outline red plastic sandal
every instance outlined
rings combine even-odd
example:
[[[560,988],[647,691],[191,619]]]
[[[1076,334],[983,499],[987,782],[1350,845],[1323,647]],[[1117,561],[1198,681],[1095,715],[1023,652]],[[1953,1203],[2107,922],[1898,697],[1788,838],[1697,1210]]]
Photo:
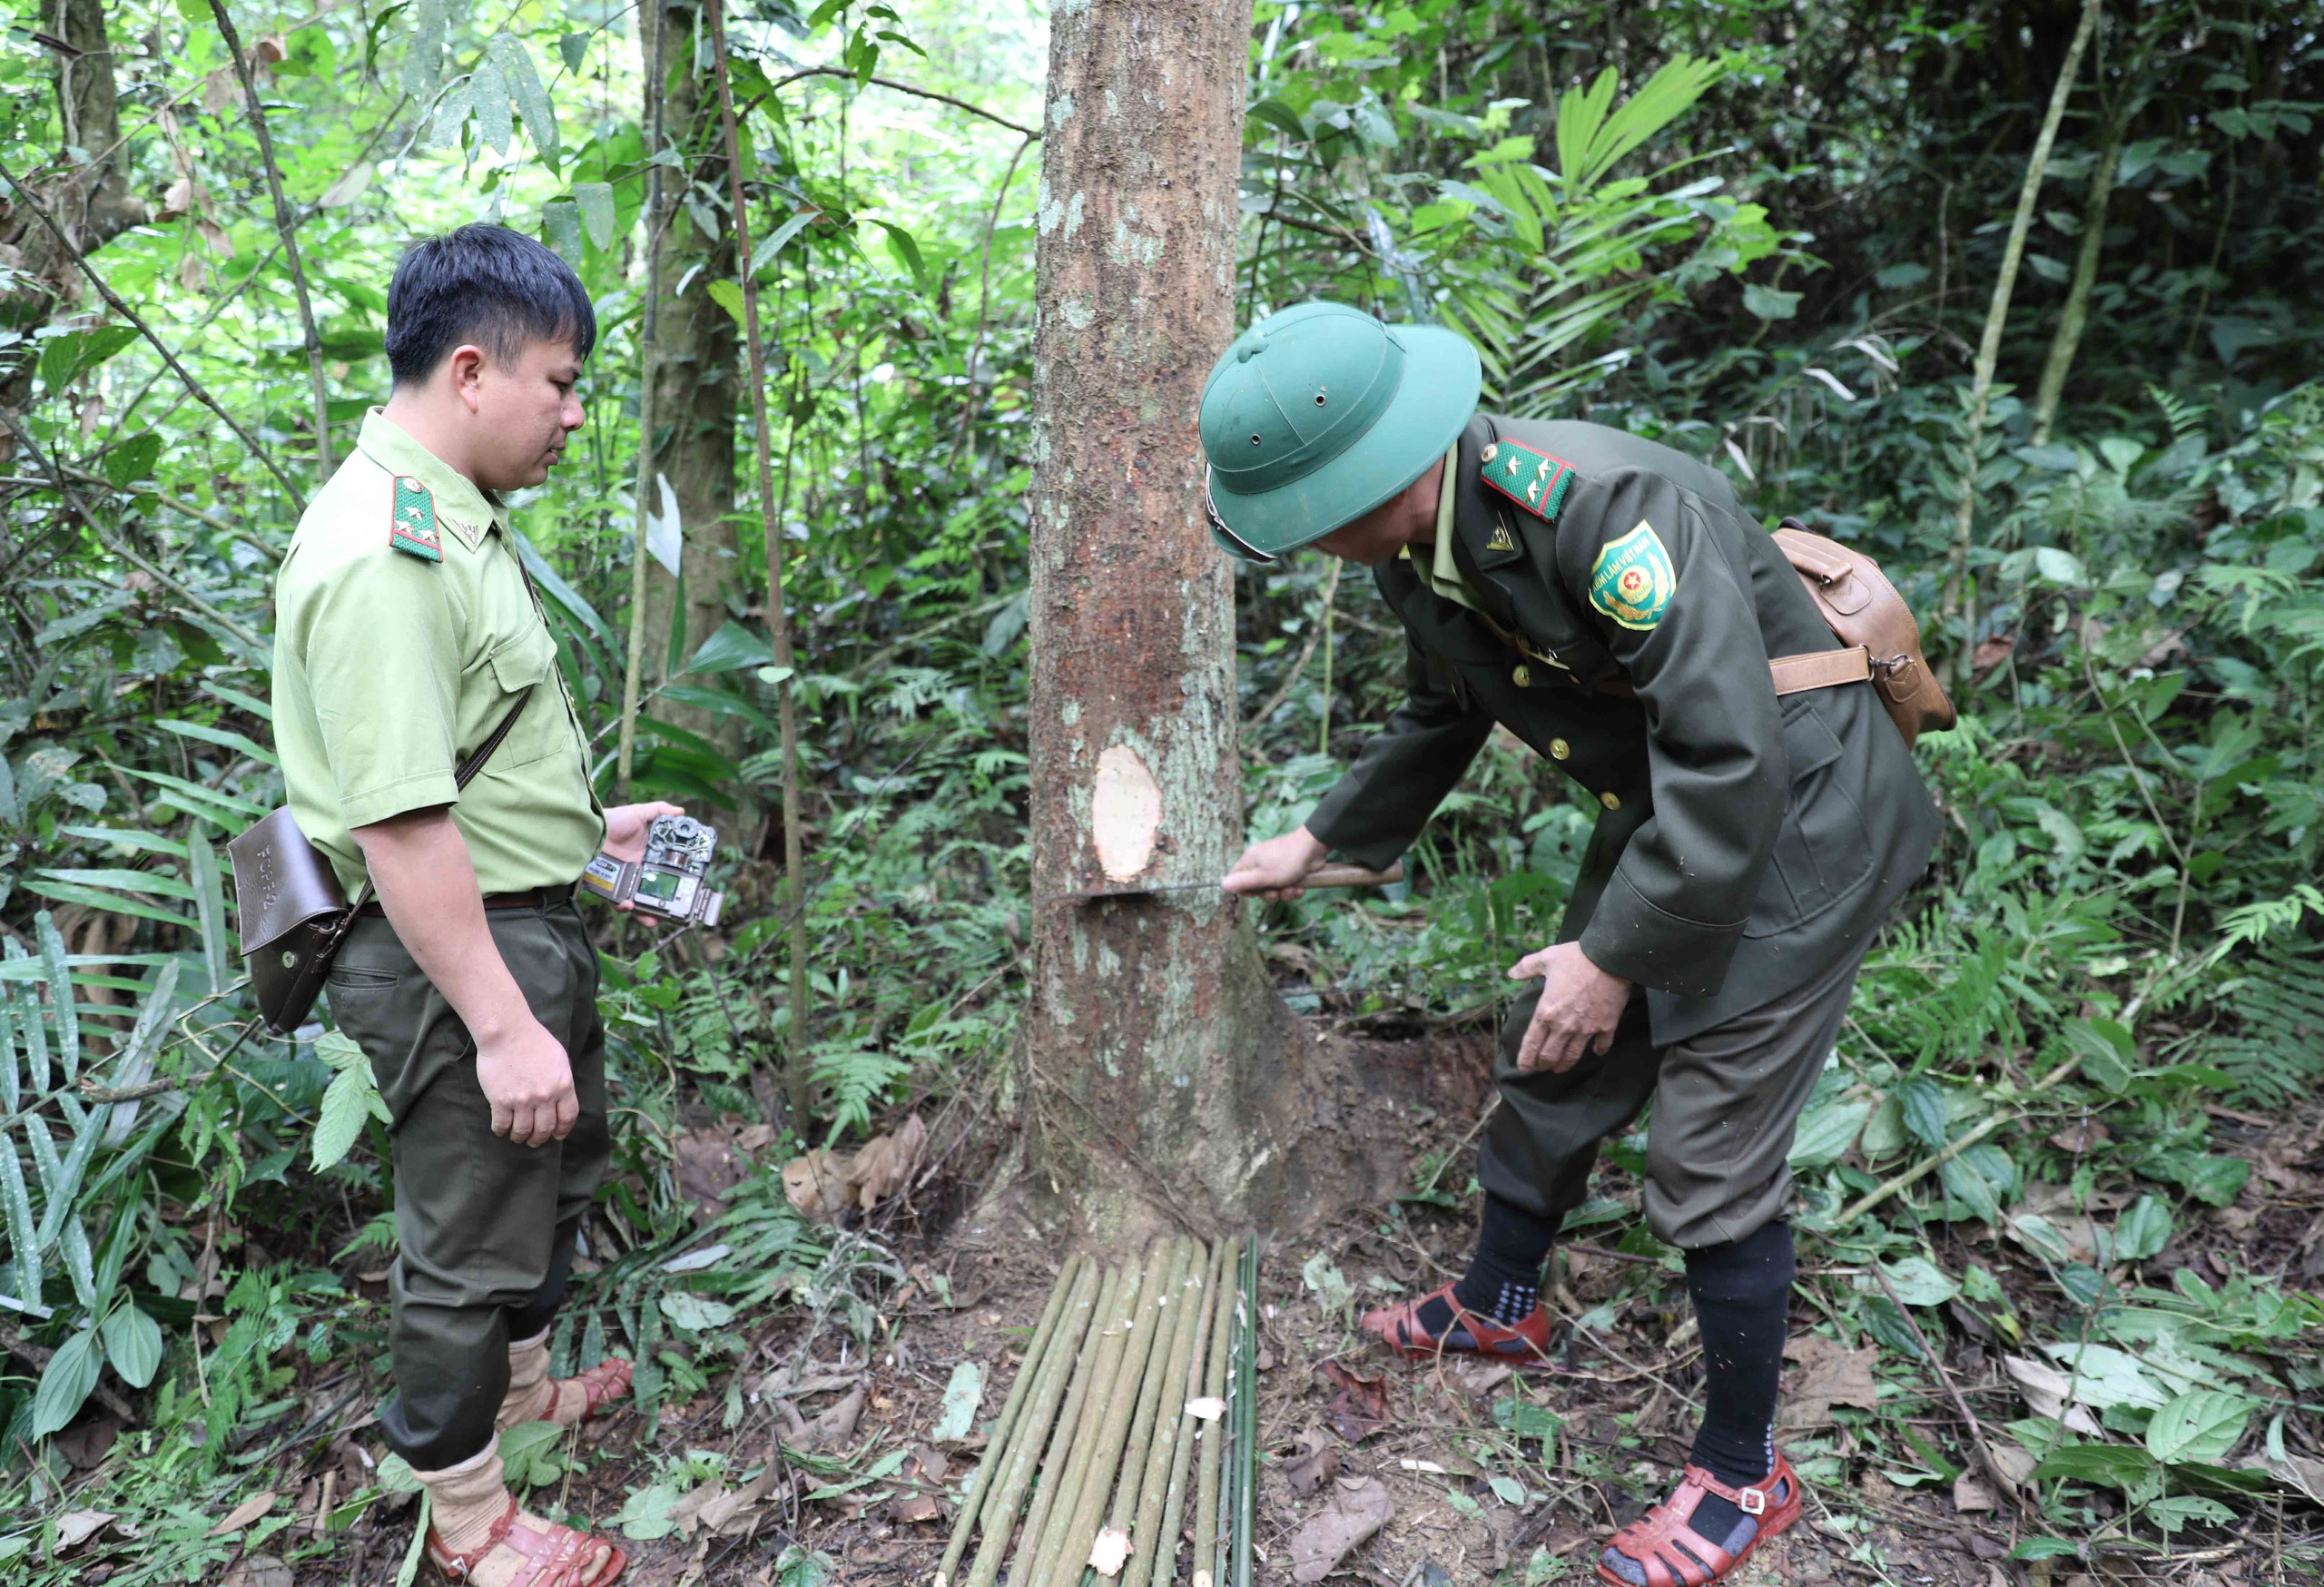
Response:
[[[611,1414],[611,1407],[630,1394],[633,1374],[632,1363],[625,1359],[612,1355],[574,1377],[552,1380],[550,1403],[542,1419],[570,1426],[556,1414],[558,1407],[572,1394],[578,1392],[586,1401],[578,1421],[591,1421]]]
[[[1756,1485],[1738,1489],[1728,1486],[1701,1466],[1689,1464],[1672,1498],[1615,1536],[1606,1551],[1622,1556],[1639,1567],[1642,1582],[1616,1572],[1600,1559],[1596,1574],[1611,1587],[1706,1587],[1725,1578],[1761,1543],[1787,1530],[1801,1516],[1799,1481],[1786,1459],[1777,1453],[1772,1471]],[[1707,1492],[1724,1498],[1758,1523],[1757,1532],[1739,1552],[1731,1555],[1691,1528],[1691,1520]]]
[[[461,1553],[448,1550],[431,1524],[425,1547],[428,1558],[449,1582],[467,1582],[495,1548],[505,1545],[518,1554],[524,1562],[507,1587],[611,1587],[625,1568],[626,1552],[611,1543],[564,1525],[520,1517],[517,1501],[512,1494],[506,1512],[479,1547]]]
[[[1472,1354],[1511,1361],[1524,1366],[1550,1366],[1547,1350],[1550,1318],[1546,1309],[1539,1305],[1515,1326],[1502,1326],[1462,1306],[1453,1295],[1454,1284],[1449,1283],[1429,1295],[1365,1313],[1360,1325],[1398,1355],[1413,1360],[1432,1360],[1447,1354]],[[1452,1308],[1452,1321],[1442,1336],[1430,1334],[1417,1320],[1421,1307],[1441,1297]]]

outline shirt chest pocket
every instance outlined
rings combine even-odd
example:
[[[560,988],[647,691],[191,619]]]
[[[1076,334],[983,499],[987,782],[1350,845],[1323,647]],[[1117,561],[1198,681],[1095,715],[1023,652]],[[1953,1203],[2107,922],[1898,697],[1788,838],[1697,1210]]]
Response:
[[[462,756],[473,754],[522,701],[523,711],[491,756],[487,771],[500,772],[537,761],[557,751],[564,742],[565,715],[555,673],[556,644],[544,625],[535,624],[495,646],[468,685],[484,705],[472,743],[462,745]]]

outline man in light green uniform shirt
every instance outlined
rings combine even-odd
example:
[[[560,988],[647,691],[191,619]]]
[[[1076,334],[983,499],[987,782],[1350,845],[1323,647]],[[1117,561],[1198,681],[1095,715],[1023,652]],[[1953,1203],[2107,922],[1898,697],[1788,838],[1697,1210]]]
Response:
[[[607,1587],[626,1562],[616,1545],[519,1511],[502,1477],[497,1431],[531,1420],[573,1425],[627,1393],[629,1364],[611,1358],[564,1381],[548,1377],[548,1336],[582,1217],[606,1172],[609,1146],[596,952],[573,902],[576,880],[602,846],[634,860],[660,803],[601,810],[589,784],[586,743],[499,492],[541,483],[584,417],[574,389],[596,330],[589,301],[574,273],[537,242],[479,224],[420,244],[405,256],[389,291],[387,345],[396,389],[302,518],[279,577],[274,724],[292,813],[350,893],[369,897],[327,981],[330,1015],[364,1050],[389,1112],[399,1250],[391,1276],[393,1395],[380,1410],[382,1431],[432,1494],[428,1552],[446,1572],[485,1587]]]

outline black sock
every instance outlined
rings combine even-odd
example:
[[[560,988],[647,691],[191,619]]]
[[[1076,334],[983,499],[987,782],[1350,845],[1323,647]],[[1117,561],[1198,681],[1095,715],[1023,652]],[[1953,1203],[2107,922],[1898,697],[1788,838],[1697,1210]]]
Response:
[[[1692,1460],[1733,1487],[1748,1487],[1765,1478],[1773,1468],[1772,1432],[1795,1268],[1793,1234],[1787,1222],[1774,1222],[1737,1242],[1688,1253],[1687,1281],[1700,1328],[1706,1376],[1706,1415],[1693,1449]],[[1737,1507],[1715,1494],[1707,1494],[1697,1512],[1693,1528],[1708,1541],[1724,1547],[1747,1517]]]
[[[1462,1308],[1508,1327],[1517,1325],[1538,1306],[1540,1275],[1556,1234],[1559,1219],[1542,1217],[1487,1192],[1477,1249],[1469,1269],[1454,1286],[1453,1296]],[[1442,1338],[1453,1318],[1452,1306],[1439,1298],[1422,1306],[1415,1320],[1420,1327]]]

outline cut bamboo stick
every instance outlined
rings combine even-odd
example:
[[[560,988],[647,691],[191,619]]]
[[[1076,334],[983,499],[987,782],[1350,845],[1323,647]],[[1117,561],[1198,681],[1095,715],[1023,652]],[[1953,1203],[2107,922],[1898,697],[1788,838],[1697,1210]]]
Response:
[[[1184,1318],[1191,1317],[1198,1307],[1199,1292],[1188,1292],[1189,1276],[1199,1286],[1202,1251],[1196,1241],[1173,1239],[1163,1287],[1157,1298],[1152,1336],[1139,1385],[1135,1409],[1117,1466],[1117,1476],[1109,1501],[1099,1518],[1101,1526],[1130,1535],[1146,1484],[1147,1472],[1162,1423],[1166,1397],[1172,1385],[1172,1366]],[[1091,1559],[1099,1533],[1093,1533],[1091,1550],[1082,1557]]]
[[[967,1582],[970,1587],[993,1587],[1009,1550],[1014,1526],[1051,1428],[1072,1385],[1081,1381],[1083,1365],[1088,1360],[1088,1336],[1108,1314],[1105,1305],[1118,1277],[1093,1260],[1084,1262],[1052,1348],[1047,1355],[1029,1409],[1010,1447],[1000,1486],[982,1512],[982,1543]]]
[[[989,1434],[984,1453],[960,1505],[951,1537],[934,1580],[934,1587],[946,1587],[959,1564],[985,1498],[994,1490],[995,1479],[1049,1346],[1086,1261],[1079,1255],[1069,1257],[1056,1282],[1029,1344],[1008,1397]]]
[[[1043,1549],[1028,1581],[1034,1587],[1077,1587],[1100,1526],[1135,1412],[1177,1253],[1174,1242],[1157,1241],[1149,1252],[1140,1281],[1138,1307],[1131,1328],[1115,1362],[1115,1378],[1103,1405],[1085,1412],[1090,1436],[1075,1459],[1069,1494],[1061,1493]]]
[[[1011,1563],[1011,1587],[1039,1581],[1037,1564],[1061,1515],[1068,1514],[1078,1490],[1079,1452],[1089,1442],[1091,1423],[1100,1414],[1133,1325],[1142,1269],[1128,1267],[1112,1271],[1113,1288],[1108,1304],[1101,1306],[1083,1348],[1083,1358],[1042,1462],[1034,1493]]]
[[[1252,1587],[1257,1430],[1256,1385],[1257,1331],[1257,1277],[1259,1249],[1256,1236],[1242,1250],[1244,1274],[1237,1296],[1241,1346],[1237,1376],[1239,1394],[1235,1474],[1236,1519],[1231,1563],[1233,1587]]]
[[[1176,1542],[1196,1422],[1185,1407],[1200,1394],[1205,1346],[1217,1284],[1219,1248],[1206,1252],[1198,1242],[1182,1296],[1185,1309],[1167,1368],[1162,1419],[1152,1445],[1130,1527],[1134,1551],[1123,1580],[1123,1587],[1147,1587],[1158,1572],[1165,1582],[1175,1581]]]
[[[1228,1424],[1223,1414],[1217,1420],[1196,1430],[1201,1452],[1197,1476],[1193,1587],[1216,1587],[1224,1449]],[[1233,1308],[1230,1294],[1239,1266],[1240,1238],[1226,1240],[1223,1250],[1205,1381],[1205,1395],[1223,1402],[1226,1393]]]

